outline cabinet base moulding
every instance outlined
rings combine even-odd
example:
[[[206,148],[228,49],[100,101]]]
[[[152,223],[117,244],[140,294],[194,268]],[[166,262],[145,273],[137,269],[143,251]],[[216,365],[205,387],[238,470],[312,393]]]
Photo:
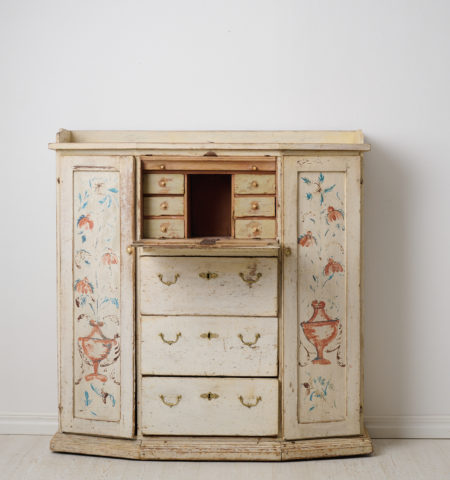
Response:
[[[291,441],[275,439],[226,439],[220,438],[166,437],[133,439],[129,440],[63,433],[56,433],[51,440],[50,449],[55,452],[83,454],[143,460],[239,461],[280,461],[351,456],[360,455],[370,455],[373,451],[372,441],[367,432],[359,436]]]

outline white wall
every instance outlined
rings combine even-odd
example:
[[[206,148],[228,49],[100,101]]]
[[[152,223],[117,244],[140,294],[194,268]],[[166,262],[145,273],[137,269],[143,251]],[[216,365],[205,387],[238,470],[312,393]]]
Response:
[[[265,0],[199,1],[128,1],[2,0],[0,4],[0,48],[1,242],[0,431],[53,431],[56,411],[55,180],[54,153],[46,149],[58,128],[84,129],[363,129],[373,149],[366,157],[366,244],[365,391],[367,420],[374,435],[449,435],[450,431],[449,279],[450,99],[450,36],[449,31],[450,3],[444,0],[312,1]]]

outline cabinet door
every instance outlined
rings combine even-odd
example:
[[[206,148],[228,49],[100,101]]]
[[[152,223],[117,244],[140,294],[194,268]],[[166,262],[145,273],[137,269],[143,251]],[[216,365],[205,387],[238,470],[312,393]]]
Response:
[[[292,439],[350,435],[360,434],[360,222],[361,156],[294,156],[284,158],[284,207],[283,211],[284,237],[283,283],[284,349],[284,421],[285,438]]]
[[[133,256],[127,253],[127,246],[133,241],[134,211],[134,158],[126,156],[59,156],[58,161],[59,276],[60,386],[60,429],[65,432],[84,433],[122,437],[132,437],[134,430],[133,404],[134,400],[134,332]]]

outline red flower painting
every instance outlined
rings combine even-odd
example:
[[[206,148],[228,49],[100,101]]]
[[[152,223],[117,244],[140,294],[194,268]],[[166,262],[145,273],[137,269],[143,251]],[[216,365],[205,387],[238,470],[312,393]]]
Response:
[[[77,225],[80,228],[89,229],[87,230],[92,230],[94,226],[94,223],[89,214],[85,215],[83,215],[78,218]]]
[[[334,260],[332,259],[334,258],[329,258],[327,264],[324,269],[324,272],[327,276],[331,274],[339,272],[343,272],[343,266],[338,262]]]
[[[85,294],[93,293],[93,287],[91,283],[89,281],[87,277],[83,277],[85,278],[81,280],[77,280],[75,283],[75,287],[76,291],[80,293]]]
[[[102,255],[102,263],[106,265],[113,265],[118,264],[118,256],[109,249],[110,251]]]
[[[311,231],[307,231],[306,234],[300,236],[298,240],[298,242],[301,246],[305,247],[309,247],[310,246],[314,243],[317,243],[316,239],[313,236]]]
[[[328,207],[328,212],[327,217],[329,222],[331,222],[341,220],[343,219],[343,214],[342,210],[338,210],[331,206]]]

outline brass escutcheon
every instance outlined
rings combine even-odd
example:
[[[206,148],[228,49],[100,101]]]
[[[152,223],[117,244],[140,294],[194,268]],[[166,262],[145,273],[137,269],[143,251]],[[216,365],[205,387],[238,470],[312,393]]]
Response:
[[[218,274],[213,272],[201,272],[200,274],[199,272],[199,277],[203,278],[208,280],[217,278],[218,276]]]
[[[174,280],[172,281],[164,281],[163,278],[163,274],[159,273],[161,274],[158,274],[158,277],[161,282],[167,286],[171,286],[171,285],[175,284],[180,276],[180,274],[176,273],[174,276]]]
[[[164,404],[171,408],[177,405],[179,405],[178,404],[182,398],[182,395],[177,395],[177,399],[176,402],[170,402],[165,399],[164,395],[160,395],[160,398]]]
[[[254,346],[258,341],[261,336],[259,333],[256,333],[255,336],[255,340],[252,342],[248,342],[244,341],[243,336],[242,334],[238,334],[238,336],[243,344],[250,347]]]
[[[201,338],[205,338],[209,340],[211,340],[213,338],[218,338],[219,336],[218,334],[207,331],[209,332],[205,333],[204,333],[200,335]]]
[[[211,399],[215,399],[219,398],[219,395],[215,393],[209,392],[208,393],[204,393],[200,395],[200,397],[208,400],[209,401],[213,400]]]
[[[257,282],[262,276],[262,273],[258,272],[257,274],[256,272],[256,278],[245,277],[244,273],[240,272],[239,275],[243,281],[247,283],[249,287],[250,288],[251,288],[253,284]]]
[[[242,405],[248,408],[251,408],[257,406],[258,404],[262,399],[261,395],[256,398],[256,402],[253,404],[245,402],[243,396],[239,396],[239,399]]]
[[[176,335],[176,339],[174,340],[166,340],[163,333],[159,333],[159,335],[163,341],[163,342],[168,344],[171,345],[177,342],[180,337],[182,336],[181,332],[178,332]]]

